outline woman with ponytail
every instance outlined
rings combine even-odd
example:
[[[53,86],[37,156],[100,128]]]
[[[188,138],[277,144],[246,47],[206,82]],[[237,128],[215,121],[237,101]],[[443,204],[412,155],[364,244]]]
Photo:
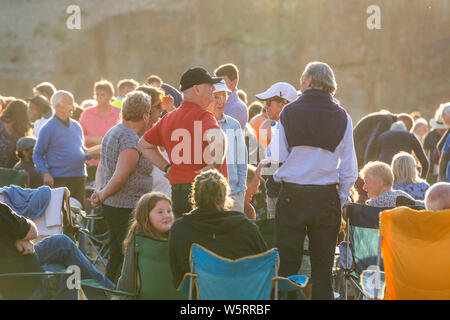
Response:
[[[231,259],[237,259],[245,256],[257,254],[267,250],[267,246],[256,224],[248,219],[243,212],[226,210],[232,205],[231,200],[228,196],[230,192],[230,187],[223,175],[214,169],[203,172],[196,176],[192,189],[191,199],[195,209],[175,221],[171,229],[169,238],[170,263],[175,287],[177,287],[186,272],[189,272],[189,255],[192,242],[199,244],[221,256]]]
[[[136,235],[147,237],[159,241],[168,241],[168,235],[174,219],[171,206],[171,200],[165,194],[157,192],[152,192],[143,195],[139,200],[133,214],[127,234],[123,243],[124,260],[120,277],[118,281],[117,289],[125,291],[132,292],[137,288],[137,292],[139,292],[140,283],[139,278],[139,274],[137,271],[137,264],[134,253],[134,239]],[[135,282],[137,278],[137,285]]]

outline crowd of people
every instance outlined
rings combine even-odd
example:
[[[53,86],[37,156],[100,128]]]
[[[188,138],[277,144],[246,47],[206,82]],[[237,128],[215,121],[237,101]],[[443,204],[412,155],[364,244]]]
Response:
[[[105,275],[90,263],[72,240],[64,235],[52,236],[36,243],[37,231],[33,221],[14,212],[5,203],[0,203],[0,273],[51,270],[51,265],[81,265],[82,278],[98,279],[105,287],[129,291],[140,286],[136,281],[137,264],[133,252],[135,235],[139,235],[160,241],[168,241],[174,286],[178,287],[189,267],[189,251],[192,243],[197,243],[226,258],[234,259],[263,252],[268,248],[254,220],[275,219],[275,243],[280,255],[280,276],[296,275],[302,266],[304,249],[308,248],[312,282],[312,299],[333,299],[332,270],[338,237],[343,225],[342,208],[349,203],[358,203],[376,207],[421,206],[434,212],[450,208],[450,103],[441,103],[429,123],[418,111],[396,114],[384,110],[368,114],[355,124],[349,114],[335,97],[337,85],[333,70],[324,62],[311,62],[304,68],[298,92],[290,83],[278,82],[257,95],[254,102],[248,103],[245,91],[239,89],[239,68],[230,63],[219,66],[212,75],[202,67],[189,68],[181,76],[179,90],[152,74],[142,84],[130,78],[118,81],[116,96],[114,87],[107,79],[94,83],[92,98],[77,104],[71,91],[58,90],[49,81],[34,86],[32,98],[0,97],[0,167],[26,171],[26,188],[36,189],[43,186],[68,188],[72,197],[78,200],[84,209],[100,208],[108,229],[110,250]],[[0,293],[7,298],[43,298],[42,283],[0,278]],[[87,289],[87,298],[100,298],[98,291]],[[86,186],[96,188],[91,197],[86,198]],[[73,293],[63,290],[60,297],[73,298]]]

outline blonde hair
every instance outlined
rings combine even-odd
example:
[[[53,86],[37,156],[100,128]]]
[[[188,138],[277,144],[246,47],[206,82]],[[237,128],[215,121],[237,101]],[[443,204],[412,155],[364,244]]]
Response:
[[[151,97],[147,94],[141,91],[133,91],[128,93],[123,101],[122,106],[121,115],[123,120],[128,121],[140,121],[145,113],[149,114],[151,111],[151,107],[152,101]]]
[[[168,239],[168,232],[162,233],[155,229],[153,225],[151,224],[149,212],[153,209],[160,200],[164,200],[172,204],[171,199],[166,195],[162,193],[158,192],[152,192],[143,195],[139,200],[136,207],[133,211],[133,216],[130,222],[127,235],[123,243],[123,249],[124,255],[133,240],[136,234],[146,236],[155,239]]]
[[[114,88],[112,84],[112,83],[107,80],[102,79],[102,80],[99,81],[95,83],[93,88],[94,94],[95,96],[97,90],[104,90],[108,92],[110,96],[114,96]]]
[[[369,161],[361,170],[360,174],[364,180],[364,178],[366,175],[370,174],[371,177],[381,180],[385,186],[387,186],[392,187],[394,182],[394,176],[392,171],[390,167],[386,163],[378,161]]]
[[[204,209],[213,209],[221,211],[227,210],[232,205],[232,201],[228,196],[230,192],[230,188],[227,181],[224,176],[215,169],[211,170],[208,170],[197,175],[193,183],[191,195],[191,201],[193,204],[195,209],[199,208]]]
[[[393,158],[391,166],[392,171],[394,175],[394,184],[400,184],[419,183],[424,181],[418,177],[418,173],[416,169],[416,164],[415,160],[411,154],[404,152],[398,152]]]

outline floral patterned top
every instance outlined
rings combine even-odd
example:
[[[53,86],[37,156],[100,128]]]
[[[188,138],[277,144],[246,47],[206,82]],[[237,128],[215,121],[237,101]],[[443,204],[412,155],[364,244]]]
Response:
[[[399,196],[403,196],[412,200],[414,200],[410,195],[403,191],[399,190],[391,190],[381,194],[377,197],[367,200],[366,203],[367,205],[375,207],[396,207],[396,203],[398,195]]]
[[[7,131],[3,121],[0,120],[0,167],[7,167],[8,164],[12,155],[14,154],[15,150],[15,143],[11,140],[10,136]]]
[[[405,183],[397,185],[398,184],[394,184],[393,187],[394,190],[400,190],[404,191],[417,200],[424,200],[425,194],[427,190],[430,186],[427,182],[422,182],[420,183]]]

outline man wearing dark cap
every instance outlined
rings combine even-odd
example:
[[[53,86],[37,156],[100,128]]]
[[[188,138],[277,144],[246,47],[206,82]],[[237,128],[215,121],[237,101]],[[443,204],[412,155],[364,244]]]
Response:
[[[36,96],[26,100],[29,101],[29,112],[31,121],[34,122],[34,133],[35,137],[38,137],[39,132],[43,125],[51,119],[53,112],[46,98],[37,94]]]
[[[196,175],[202,171],[215,168],[221,171],[227,178],[226,166],[224,162],[225,142],[225,137],[212,113],[206,110],[214,100],[213,91],[215,83],[221,82],[221,78],[213,78],[203,67],[189,68],[181,77],[180,86],[184,99],[180,107],[165,116],[141,138],[138,145],[144,157],[148,159],[151,163],[166,173],[172,186],[172,193],[173,211],[176,217],[180,217],[184,213],[191,211],[192,205],[190,201],[191,185]],[[158,147],[164,147],[168,155],[168,161],[162,154]]]
[[[33,156],[33,149],[36,143],[36,139],[29,137],[22,137],[17,141],[16,146],[17,155],[20,160],[14,167],[14,169],[21,170],[25,170],[28,175],[28,181],[27,186],[33,189],[37,188],[43,185],[43,178],[41,174],[37,170],[33,161],[32,154]]]

